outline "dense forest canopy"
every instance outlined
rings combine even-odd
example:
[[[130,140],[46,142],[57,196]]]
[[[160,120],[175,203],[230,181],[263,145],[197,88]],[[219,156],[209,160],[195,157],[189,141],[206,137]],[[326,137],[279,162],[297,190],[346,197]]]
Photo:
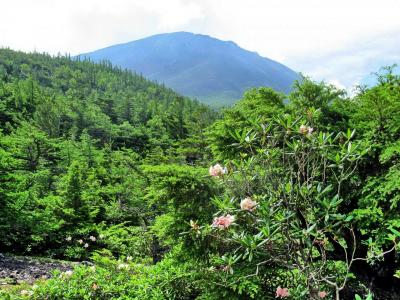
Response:
[[[400,299],[400,257],[398,253],[400,237],[400,80],[391,67],[383,69],[374,87],[361,87],[353,98],[331,85],[305,78],[286,96],[264,87],[248,90],[236,105],[218,114],[207,107],[130,72],[116,68],[106,62],[98,64],[62,56],[54,57],[42,54],[30,54],[0,49],[0,250],[16,254],[35,255],[72,260],[91,260],[94,266],[78,266],[71,272],[59,273],[51,279],[38,282],[34,287],[21,287],[0,293],[6,299],[33,297],[37,299],[327,299]]]

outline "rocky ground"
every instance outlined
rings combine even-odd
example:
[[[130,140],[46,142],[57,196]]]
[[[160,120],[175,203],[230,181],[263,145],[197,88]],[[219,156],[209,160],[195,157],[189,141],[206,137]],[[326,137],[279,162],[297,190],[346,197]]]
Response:
[[[72,263],[56,261],[47,259],[42,259],[27,257],[20,257],[8,255],[0,253],[0,285],[8,285],[26,283],[32,283],[39,279],[46,279],[51,277],[52,270],[57,269],[64,271],[71,270],[76,263]]]

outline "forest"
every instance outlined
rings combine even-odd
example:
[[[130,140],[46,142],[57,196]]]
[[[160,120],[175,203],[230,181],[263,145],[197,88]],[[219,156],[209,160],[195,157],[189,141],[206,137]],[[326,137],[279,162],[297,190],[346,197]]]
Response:
[[[180,95],[164,86],[105,61],[98,63],[67,56],[17,52],[3,47],[0,51],[0,253],[86,263],[77,265],[70,271],[55,270],[51,278],[7,288],[0,287],[0,299],[283,299],[400,299],[400,76],[395,74],[396,65],[378,69],[375,86],[360,86],[352,96],[332,85],[305,77],[295,83],[291,94],[285,95],[266,87],[253,88],[245,92],[241,100],[233,106],[217,111],[199,102]]]

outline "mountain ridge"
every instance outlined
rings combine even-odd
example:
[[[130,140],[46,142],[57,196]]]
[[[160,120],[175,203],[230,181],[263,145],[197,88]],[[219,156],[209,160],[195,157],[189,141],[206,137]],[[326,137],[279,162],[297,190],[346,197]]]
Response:
[[[137,72],[150,79],[164,84],[182,94],[197,99],[213,106],[230,105],[240,98],[245,90],[253,87],[268,86],[284,93],[288,93],[294,80],[301,78],[298,74],[279,62],[261,56],[257,53],[242,48],[232,41],[223,41],[211,36],[180,31],[181,32],[165,33],[159,34],[133,41],[110,46],[91,52],[81,54],[80,57],[89,58],[96,62],[104,60],[108,60],[115,65]]]

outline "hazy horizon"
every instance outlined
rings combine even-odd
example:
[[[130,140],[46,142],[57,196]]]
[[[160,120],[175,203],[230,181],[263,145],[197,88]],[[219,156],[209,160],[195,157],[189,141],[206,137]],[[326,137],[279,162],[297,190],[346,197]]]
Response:
[[[400,62],[400,19],[396,16],[400,8],[400,2],[393,0],[384,0],[385,3],[370,1],[328,1],[324,2],[313,0],[299,3],[288,0],[278,1],[210,1],[191,1],[176,0],[165,2],[153,0],[119,0],[114,2],[89,0],[84,2],[55,0],[41,0],[32,2],[25,0],[8,0],[3,2],[3,16],[0,20],[1,46],[17,50],[46,52],[52,54],[62,53],[79,54],[161,33],[184,31],[208,35],[223,40],[233,41],[241,47],[282,63],[294,70],[311,76],[317,80],[323,80],[348,89],[357,84],[366,76],[380,67]]]

